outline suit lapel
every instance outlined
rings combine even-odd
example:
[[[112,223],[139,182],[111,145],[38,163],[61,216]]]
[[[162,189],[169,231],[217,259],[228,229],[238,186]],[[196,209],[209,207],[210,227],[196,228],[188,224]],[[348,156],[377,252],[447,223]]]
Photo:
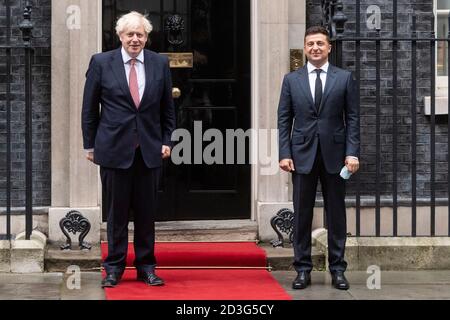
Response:
[[[141,100],[140,107],[144,107],[149,95],[150,89],[154,82],[153,80],[154,78],[154,71],[152,67],[152,60],[153,58],[149,51],[148,51],[144,49],[144,58],[145,78],[145,86],[143,96]]]
[[[126,96],[129,101],[129,106],[133,108],[134,104],[127,81],[123,59],[121,53],[121,48],[117,49],[113,56],[111,60],[111,67],[116,78],[123,92]]]
[[[299,83],[300,87],[303,92],[303,93],[310,105],[310,106],[314,108],[314,104],[310,86],[309,83],[309,78],[306,65],[298,71],[299,81],[300,79]]]
[[[327,78],[325,87],[323,95],[320,106],[319,107],[319,113],[320,113],[323,107],[325,102],[336,82],[336,77],[335,72],[336,74],[336,69],[330,63],[327,74]]]

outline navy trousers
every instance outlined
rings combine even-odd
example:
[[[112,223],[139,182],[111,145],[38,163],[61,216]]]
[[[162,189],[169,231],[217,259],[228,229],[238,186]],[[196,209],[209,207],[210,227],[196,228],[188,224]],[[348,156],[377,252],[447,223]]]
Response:
[[[345,180],[341,178],[339,174],[329,174],[325,169],[319,145],[312,171],[308,174],[292,173],[293,187],[294,221],[294,261],[293,265],[297,272],[302,271],[310,272],[313,268],[311,256],[311,239],[313,212],[315,202],[318,179],[321,183],[328,233],[328,238],[329,268],[330,272],[342,271],[346,270],[347,264],[344,259],[346,238],[346,220],[345,197]]]
[[[157,205],[157,194],[161,168],[147,168],[143,160],[140,148],[137,148],[132,166],[127,169],[120,169],[101,167],[100,172],[104,198],[103,204],[107,213],[107,227],[108,255],[103,264],[106,272],[114,272],[121,273],[125,270],[128,244],[128,226],[130,209],[134,214],[134,240],[135,258],[134,265],[138,270],[147,271],[153,271],[156,265],[156,261],[154,253],[155,237],[155,216]]]

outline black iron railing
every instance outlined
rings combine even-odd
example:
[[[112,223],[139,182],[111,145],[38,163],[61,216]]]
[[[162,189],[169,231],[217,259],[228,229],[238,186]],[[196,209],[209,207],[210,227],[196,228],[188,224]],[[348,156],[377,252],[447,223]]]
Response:
[[[383,171],[382,164],[383,143],[381,139],[382,133],[382,90],[389,88],[392,92],[392,150],[392,190],[388,190],[392,196],[392,236],[399,236],[399,223],[399,174],[403,174],[399,169],[399,133],[397,124],[400,120],[398,112],[399,108],[399,72],[405,72],[399,68],[399,43],[407,43],[410,48],[411,65],[410,76],[411,83],[410,94],[410,123],[408,123],[410,132],[410,190],[411,222],[411,237],[417,237],[418,180],[417,176],[418,156],[417,149],[418,135],[424,132],[418,133],[417,103],[418,95],[418,59],[423,59],[423,56],[418,56],[418,45],[427,47],[430,62],[427,70],[419,70],[429,74],[430,83],[429,87],[430,99],[429,132],[430,136],[429,143],[429,197],[426,197],[430,210],[430,228],[428,236],[436,236],[436,206],[437,202],[436,193],[436,120],[436,64],[435,60],[437,43],[444,42],[450,47],[450,30],[446,38],[437,38],[434,29],[435,17],[430,18],[431,26],[430,31],[417,31],[417,17],[415,11],[411,15],[411,33],[406,36],[399,36],[397,19],[398,13],[398,7],[397,0],[392,1],[393,8],[392,15],[392,30],[388,30],[389,37],[382,37],[381,29],[377,27],[374,32],[367,32],[365,36],[361,36],[361,5],[360,0],[355,0],[355,29],[354,34],[344,33],[345,24],[348,19],[344,12],[343,2],[339,0],[322,0],[322,25],[326,27],[330,33],[334,51],[331,57],[332,63],[342,67],[344,59],[348,62],[349,58],[342,55],[345,44],[354,46],[354,74],[358,84],[358,101],[361,101],[361,82],[367,80],[361,73],[361,43],[365,46],[374,45],[375,71],[375,136],[372,141],[376,144],[375,163],[375,189],[374,193],[375,219],[375,236],[381,236],[381,196],[386,190],[382,176]],[[381,82],[382,44],[392,46],[391,54],[392,83],[389,87]],[[354,182],[356,214],[356,236],[365,236],[361,232],[361,197],[361,174],[355,176]],[[450,236],[450,206],[448,206],[448,197],[450,193],[450,163],[448,156],[450,137],[450,98],[448,108],[447,151],[447,182],[445,199],[438,201],[448,207],[448,236]],[[447,62],[449,85],[450,89],[450,63]],[[423,196],[419,202],[423,206]],[[419,83],[422,90],[425,84]]]
[[[25,93],[24,91],[25,101],[25,163],[26,170],[25,177],[25,225],[26,239],[29,240],[32,232],[32,216],[33,212],[32,189],[32,60],[34,49],[31,43],[31,39],[33,27],[31,20],[32,7],[30,1],[26,1],[23,16],[23,20],[18,27],[22,31],[23,44],[11,44],[11,5],[9,0],[5,0],[6,22],[6,30],[5,45],[0,44],[0,50],[5,50],[6,56],[6,74],[5,78],[6,82],[5,89],[6,123],[6,166],[5,170],[6,176],[6,234],[0,235],[0,238],[11,239],[11,191],[12,187],[11,174],[11,102],[12,98],[11,87],[12,77],[11,72],[12,62],[12,54],[20,51],[24,52],[25,64],[24,71]]]

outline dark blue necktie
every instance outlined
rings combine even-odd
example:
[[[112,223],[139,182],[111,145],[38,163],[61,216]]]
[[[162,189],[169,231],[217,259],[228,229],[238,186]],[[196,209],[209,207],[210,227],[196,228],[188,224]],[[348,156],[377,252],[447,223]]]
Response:
[[[317,74],[317,76],[315,84],[315,94],[314,99],[316,111],[317,111],[318,113],[322,98],[322,82],[320,77],[320,73],[323,71],[320,69],[316,69],[315,71]]]

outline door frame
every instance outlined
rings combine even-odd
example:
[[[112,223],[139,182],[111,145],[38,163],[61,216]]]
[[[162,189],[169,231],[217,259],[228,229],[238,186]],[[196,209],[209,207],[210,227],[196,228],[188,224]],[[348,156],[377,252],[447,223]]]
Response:
[[[259,48],[259,41],[258,37],[259,33],[258,0],[251,0],[250,9],[251,15],[251,19],[250,23],[251,27],[250,35],[251,41],[251,46],[250,50],[251,54],[250,58],[251,62],[251,128],[257,130],[259,129],[259,121],[258,123],[259,116],[258,107],[259,87],[257,79],[259,79],[259,70],[257,67]],[[258,162],[251,164],[251,220],[256,221],[257,217],[258,185],[258,171],[259,169]],[[258,159],[258,145],[257,141],[253,141],[251,148],[252,159]]]
[[[250,30],[251,46],[250,50],[251,76],[251,87],[250,91],[251,111],[251,129],[258,130],[259,126],[258,121],[258,106],[259,88],[257,78],[259,74],[257,66],[258,56],[258,32],[259,34],[258,0],[250,0]],[[259,167],[258,163],[252,163],[250,171],[251,179],[250,178],[251,209],[250,220],[257,221],[258,182],[258,173]],[[102,49],[102,25],[103,9],[102,0],[97,0],[98,10],[98,22],[97,26],[98,33],[97,35],[98,49],[100,53]],[[250,147],[251,147],[252,159],[258,159],[258,150],[257,141],[253,141]],[[101,205],[102,201],[101,182],[99,178],[98,187],[99,204]]]

